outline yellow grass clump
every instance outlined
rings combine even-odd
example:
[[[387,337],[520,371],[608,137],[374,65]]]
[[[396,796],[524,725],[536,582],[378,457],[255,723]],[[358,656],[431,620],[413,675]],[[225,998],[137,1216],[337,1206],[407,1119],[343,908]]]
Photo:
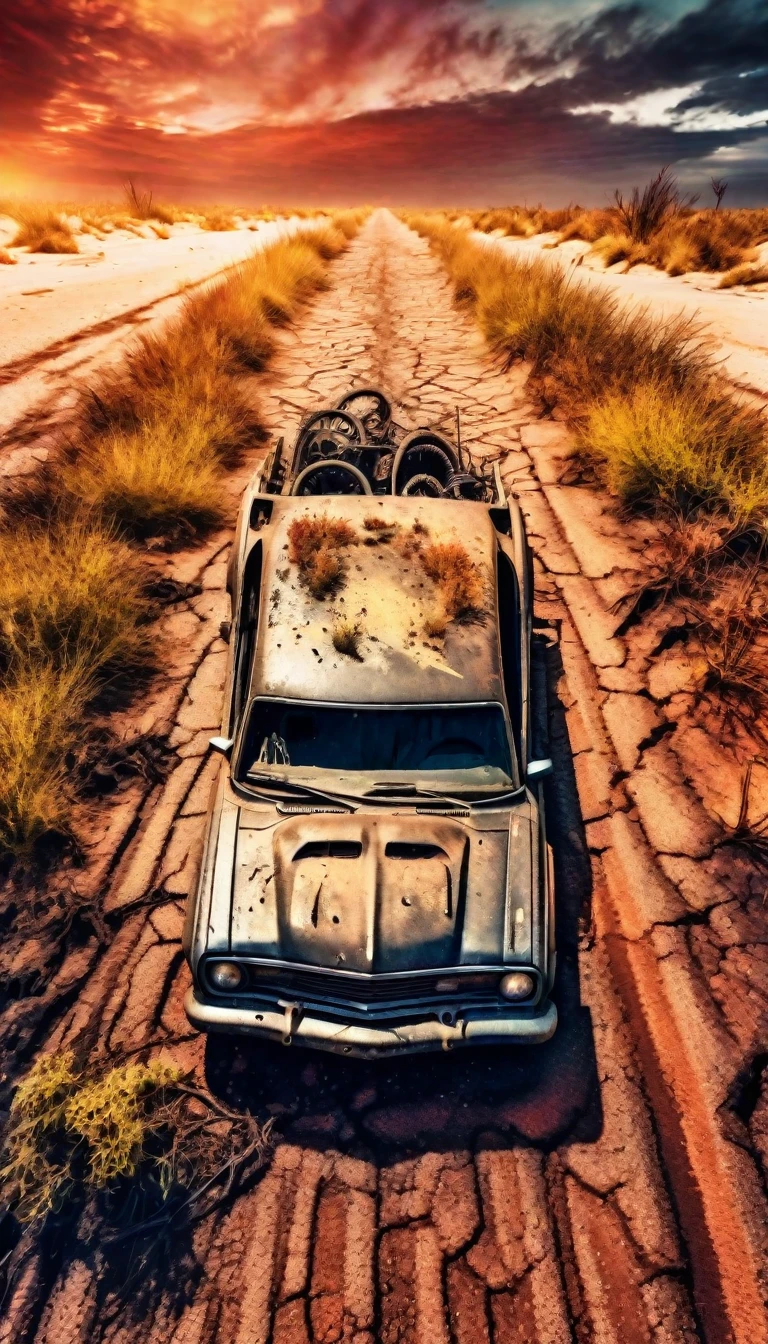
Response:
[[[0,847],[19,857],[28,857],[43,834],[66,831],[72,792],[65,761],[82,732],[82,719],[89,703],[105,684],[123,682],[152,661],[145,625],[150,610],[142,592],[142,575],[134,554],[110,532],[81,521],[49,529],[29,526],[5,533],[0,548],[0,790]]]
[[[724,289],[742,285],[747,286],[768,283],[768,265],[758,265],[742,264],[733,268],[724,274],[719,281],[718,288]]]
[[[80,1180],[88,1187],[102,1190],[122,1177],[133,1176],[146,1155],[147,1141],[164,1119],[161,1109],[167,1090],[180,1082],[181,1070],[162,1061],[124,1064],[110,1067],[100,1074],[79,1069],[70,1050],[40,1056],[14,1093],[0,1177],[4,1198],[22,1224],[42,1223],[48,1215],[60,1208],[74,1184]]]
[[[33,253],[73,254],[78,252],[78,246],[71,226],[63,215],[45,206],[26,203],[13,210],[19,227],[11,245],[18,247],[25,247]]]
[[[680,318],[658,324],[645,312],[626,311],[609,295],[580,284],[548,260],[521,261],[471,240],[466,230],[431,216],[416,216],[411,224],[431,240],[451,275],[457,299],[471,306],[492,348],[509,359],[524,358],[531,362],[533,379],[546,405],[560,405],[580,435],[583,448],[604,472],[609,483],[624,499],[648,499],[725,510],[737,528],[750,527],[767,512],[766,473],[768,435],[763,415],[744,406],[722,382],[704,344],[690,323]]]

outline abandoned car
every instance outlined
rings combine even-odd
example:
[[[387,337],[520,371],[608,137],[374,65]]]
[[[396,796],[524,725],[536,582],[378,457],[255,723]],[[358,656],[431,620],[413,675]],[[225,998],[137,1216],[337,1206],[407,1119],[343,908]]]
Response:
[[[230,621],[221,627],[229,646],[221,737],[211,740],[221,759],[210,800],[199,878],[189,900],[184,940],[193,980],[185,1005],[191,1021],[201,1029],[239,1033],[366,1057],[472,1045],[545,1041],[556,1029],[553,877],[544,819],[543,778],[551,768],[545,745],[546,713],[532,670],[531,564],[519,507],[452,442],[426,430],[402,452],[382,405],[348,437],[350,415],[341,407],[341,429],[328,411],[319,432],[320,453],[282,470],[278,451],[245,495],[229,566]],[[318,443],[317,416],[308,430]]]

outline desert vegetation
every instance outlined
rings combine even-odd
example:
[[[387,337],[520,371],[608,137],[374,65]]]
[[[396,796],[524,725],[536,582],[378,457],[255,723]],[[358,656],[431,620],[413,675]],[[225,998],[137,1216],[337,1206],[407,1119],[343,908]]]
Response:
[[[7,498],[0,556],[0,665],[3,673],[0,718],[0,849],[28,861],[45,836],[69,834],[74,791],[73,766],[89,710],[107,705],[153,663],[142,544],[173,545],[222,520],[221,477],[262,434],[259,412],[243,375],[263,367],[272,347],[270,330],[290,319],[300,304],[325,283],[327,261],[346,247],[346,233],[328,224],[273,244],[236,269],[226,280],[187,299],[180,316],[161,333],[139,337],[121,365],[103,376],[100,384],[84,396],[65,441],[28,486]]]
[[[757,260],[756,246],[768,240],[768,209],[720,209],[728,184],[714,179],[711,186],[717,203],[711,208],[697,208],[698,197],[684,197],[669,167],[664,167],[643,189],[636,188],[626,197],[618,190],[607,207],[585,210],[573,204],[560,210],[516,206],[472,213],[468,217],[474,228],[486,232],[500,232],[506,236],[527,237],[554,231],[558,236],[551,246],[575,239],[590,243],[592,252],[608,267],[624,261],[626,268],[644,262],[675,276],[694,271],[730,272]]]
[[[324,514],[310,518],[297,518],[291,524],[289,530],[289,560],[297,566],[301,580],[314,597],[321,599],[336,590],[343,580],[345,569],[344,551],[356,540],[354,529],[343,520],[333,519]]]
[[[227,1180],[229,1189],[239,1174],[257,1169],[269,1148],[269,1130],[258,1126],[250,1116],[231,1111],[208,1093],[190,1084],[180,1069],[158,1057],[145,1062],[130,1060],[80,1061],[71,1049],[40,1055],[14,1093],[5,1140],[0,1180],[3,1202],[21,1224],[38,1228],[67,1203],[74,1215],[88,1196],[103,1196],[100,1206],[92,1204],[92,1222],[107,1239],[168,1224],[179,1211],[202,1217],[216,1196],[218,1183]],[[143,1198],[137,1199],[128,1182],[140,1180]]]
[[[446,265],[457,301],[472,310],[492,349],[506,360],[525,359],[531,363],[530,387],[546,409],[567,420],[574,431],[580,472],[595,473],[624,507],[653,511],[660,527],[626,617],[654,602],[686,597],[685,615],[707,669],[700,690],[715,691],[730,715],[737,703],[753,729],[765,706],[764,675],[755,671],[764,664],[765,623],[764,540],[768,503],[768,427],[762,410],[730,388],[710,354],[705,338],[685,318],[657,322],[646,312],[626,311],[614,297],[573,280],[549,257],[521,260],[473,241],[467,226],[436,213],[409,217],[410,225],[427,237]]]

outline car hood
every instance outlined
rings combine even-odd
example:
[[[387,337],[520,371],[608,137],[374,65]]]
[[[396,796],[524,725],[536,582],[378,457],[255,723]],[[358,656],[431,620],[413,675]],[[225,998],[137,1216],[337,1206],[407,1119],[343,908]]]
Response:
[[[214,883],[220,899],[212,901],[208,951],[223,951],[361,973],[394,972],[457,965],[530,960],[533,869],[535,860],[533,804],[527,799],[514,807],[466,819],[422,814],[308,814],[275,820],[275,813],[242,807],[231,822],[230,843],[219,842]],[[225,868],[231,880],[229,901],[224,900]]]

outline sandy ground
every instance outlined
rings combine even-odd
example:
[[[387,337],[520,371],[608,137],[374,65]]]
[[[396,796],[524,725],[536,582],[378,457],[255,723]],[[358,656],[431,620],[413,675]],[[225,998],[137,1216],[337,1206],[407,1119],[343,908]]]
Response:
[[[557,235],[547,234],[528,239],[497,239],[476,232],[475,238],[498,245],[517,256],[545,256],[570,269],[580,282],[606,289],[632,305],[647,308],[660,318],[667,319],[682,312],[704,325],[712,336],[714,348],[729,378],[741,387],[768,398],[768,286],[761,289],[742,287],[726,290],[717,290],[719,276],[701,272],[675,278],[646,265],[635,266],[627,273],[622,272],[623,262],[607,271],[589,253],[589,245],[577,240],[563,244],[552,250],[543,250]],[[768,243],[759,248],[763,263],[768,259]]]
[[[152,688],[110,724],[122,741],[153,743],[168,763],[163,783],[135,776],[84,809],[86,864],[51,876],[25,901],[35,936],[5,939],[0,966],[0,1066],[13,1079],[39,1050],[86,1042],[96,1059],[111,1051],[161,1051],[229,1103],[275,1123],[275,1150],[259,1179],[195,1227],[177,1226],[137,1263],[130,1252],[94,1244],[87,1210],[30,1250],[5,1300],[0,1344],[702,1344],[767,1344],[768,1329],[760,1287],[765,1225],[759,1155],[768,1156],[768,1091],[759,1093],[768,982],[764,945],[764,879],[725,839],[722,819],[738,810],[741,767],[702,729],[678,645],[657,654],[665,628],[657,613],[623,633],[611,603],[632,585],[651,524],[617,519],[610,500],[591,488],[559,484],[569,434],[527,401],[524,369],[503,370],[491,361],[470,318],[454,309],[444,272],[423,241],[382,210],[332,268],[332,287],[306,309],[266,372],[250,380],[271,433],[293,435],[302,415],[362,383],[387,387],[400,423],[450,427],[459,402],[465,446],[499,464],[506,487],[521,500],[536,557],[536,608],[551,633],[550,686],[554,772],[546,806],[556,865],[559,1029],[543,1048],[445,1052],[375,1065],[252,1042],[201,1039],[182,1014],[188,975],[180,950],[181,926],[211,781],[223,764],[208,752],[208,736],[218,729],[226,649],[219,636],[231,527],[156,562],[180,589],[157,623],[164,664]],[[231,514],[263,450],[255,450],[224,485]]]
[[[0,466],[0,476],[17,469],[17,453],[39,452],[41,424],[58,422],[96,368],[117,360],[133,333],[169,319],[180,306],[184,292],[231,267],[279,237],[303,225],[294,219],[259,223],[256,228],[214,233],[189,225],[177,225],[169,239],[111,235],[102,242],[88,235],[78,239],[83,255],[35,255],[16,249],[17,266],[0,266],[0,422],[5,455]]]

